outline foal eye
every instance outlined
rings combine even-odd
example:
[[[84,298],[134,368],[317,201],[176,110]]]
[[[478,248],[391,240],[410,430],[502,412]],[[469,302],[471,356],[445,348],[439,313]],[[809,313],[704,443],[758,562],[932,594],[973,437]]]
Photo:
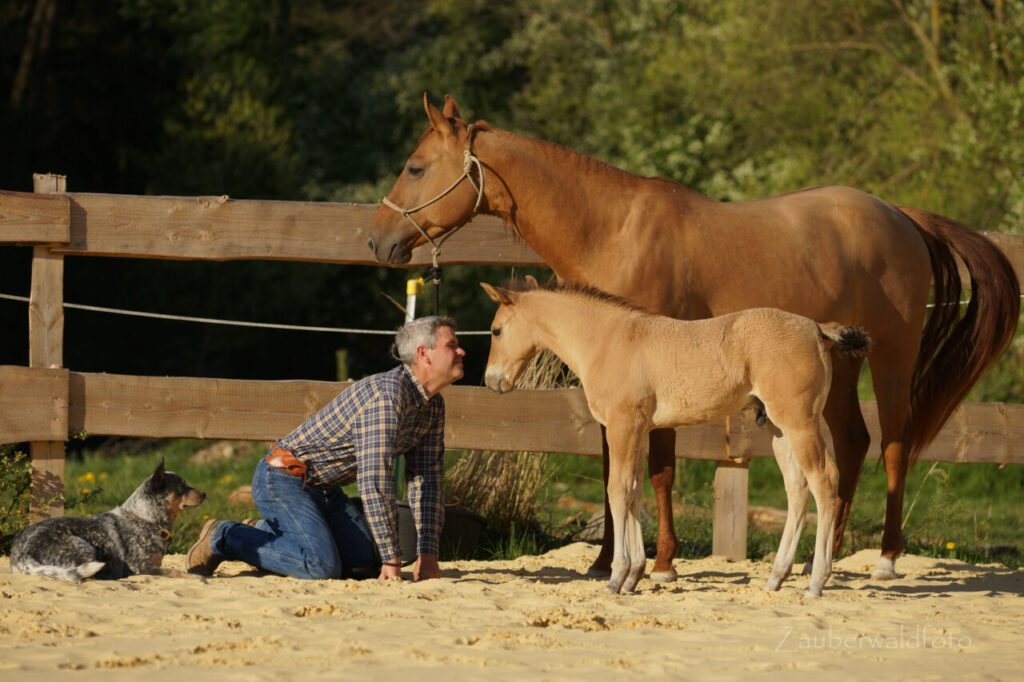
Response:
[[[408,175],[414,177],[418,177],[422,175],[424,171],[424,168],[419,166],[410,165],[406,168]]]
[[[501,330],[500,328],[496,328],[492,330],[492,335],[496,337],[500,336]]]

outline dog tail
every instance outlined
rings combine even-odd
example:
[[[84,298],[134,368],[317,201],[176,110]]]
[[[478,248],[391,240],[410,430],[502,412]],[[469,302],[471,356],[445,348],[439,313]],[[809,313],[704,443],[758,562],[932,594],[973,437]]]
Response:
[[[871,339],[865,330],[859,327],[848,327],[835,323],[819,324],[822,338],[832,350],[842,356],[863,357],[870,352],[872,345]]]
[[[76,566],[68,567],[42,564],[30,558],[24,558],[20,561],[12,563],[11,568],[15,572],[27,575],[43,575],[74,583],[79,583],[83,580],[96,574],[105,566],[105,562],[93,561]]]

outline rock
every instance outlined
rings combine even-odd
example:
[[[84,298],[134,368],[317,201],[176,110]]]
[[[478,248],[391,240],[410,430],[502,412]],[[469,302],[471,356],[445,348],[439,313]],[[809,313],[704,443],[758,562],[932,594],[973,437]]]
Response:
[[[238,487],[229,494],[227,500],[229,504],[240,506],[255,506],[252,497],[252,485],[244,485]]]

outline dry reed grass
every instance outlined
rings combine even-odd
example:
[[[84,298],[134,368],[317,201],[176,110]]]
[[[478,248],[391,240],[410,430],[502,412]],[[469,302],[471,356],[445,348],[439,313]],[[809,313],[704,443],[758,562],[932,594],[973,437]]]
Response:
[[[483,516],[494,529],[524,529],[534,520],[538,494],[549,478],[546,472],[547,455],[543,453],[519,452],[471,451],[461,456],[445,473],[444,490],[447,503],[454,504]],[[535,356],[516,385],[520,388],[556,388],[574,385],[576,380],[557,356],[545,350]]]

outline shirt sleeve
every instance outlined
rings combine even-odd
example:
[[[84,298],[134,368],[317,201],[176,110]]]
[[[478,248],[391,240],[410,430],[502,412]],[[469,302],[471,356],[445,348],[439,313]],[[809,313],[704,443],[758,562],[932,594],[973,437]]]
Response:
[[[398,545],[397,514],[395,498],[395,465],[394,446],[397,435],[398,419],[394,402],[383,394],[367,404],[353,424],[353,431],[357,464],[357,483],[363,503],[365,517],[383,562],[391,562],[401,559],[401,551]]]
[[[431,425],[416,448],[407,455],[406,468],[407,493],[417,529],[417,554],[438,555],[439,539],[444,519],[442,484],[443,470],[445,413],[443,399],[438,396]]]

